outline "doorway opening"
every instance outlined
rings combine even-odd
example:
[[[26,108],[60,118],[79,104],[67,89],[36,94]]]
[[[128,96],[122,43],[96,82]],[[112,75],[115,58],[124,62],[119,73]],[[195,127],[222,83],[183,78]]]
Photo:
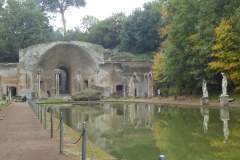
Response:
[[[123,85],[117,85],[116,87],[116,91],[117,95],[123,95]]]
[[[60,68],[59,66],[60,71],[59,78],[59,93],[62,94],[70,94],[70,73],[69,68],[65,66],[61,66]]]

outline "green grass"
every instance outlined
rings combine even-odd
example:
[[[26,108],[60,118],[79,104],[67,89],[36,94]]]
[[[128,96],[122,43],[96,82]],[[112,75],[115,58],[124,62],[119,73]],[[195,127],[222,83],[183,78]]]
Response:
[[[37,103],[41,103],[39,104],[44,103],[60,103],[73,102],[73,100],[59,99],[45,99],[37,101]]]
[[[6,104],[6,101],[5,100],[1,100],[0,103],[0,105],[2,105]]]

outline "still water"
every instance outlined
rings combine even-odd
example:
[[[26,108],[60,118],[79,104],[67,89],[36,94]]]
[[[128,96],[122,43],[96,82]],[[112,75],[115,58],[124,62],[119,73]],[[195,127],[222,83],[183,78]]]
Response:
[[[165,105],[160,105],[137,103],[88,103],[84,104],[72,105],[67,104],[56,108],[56,114],[63,113],[64,123],[81,133],[82,129],[82,123],[86,121],[87,129],[87,135],[90,140],[103,149],[120,160],[156,160],[160,154],[164,154],[167,160],[211,160],[240,159],[240,110],[236,109],[226,108],[221,107],[217,108]]]

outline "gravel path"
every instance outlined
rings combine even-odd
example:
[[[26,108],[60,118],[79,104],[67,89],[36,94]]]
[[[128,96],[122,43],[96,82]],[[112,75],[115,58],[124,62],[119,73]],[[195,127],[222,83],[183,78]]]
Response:
[[[43,126],[33,112],[30,106],[26,103],[17,103],[11,104],[1,112],[0,110],[0,159],[3,160],[64,160],[68,158],[64,155],[59,154],[59,143],[52,139],[51,140],[49,131],[45,130]]]

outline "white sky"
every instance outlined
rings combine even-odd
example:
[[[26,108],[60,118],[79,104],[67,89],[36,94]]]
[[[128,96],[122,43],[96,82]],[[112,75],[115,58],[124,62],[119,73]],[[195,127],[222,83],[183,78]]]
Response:
[[[128,15],[132,12],[132,10],[139,7],[142,8],[143,4],[147,2],[151,2],[153,0],[85,0],[87,3],[85,7],[83,8],[71,8],[70,10],[66,11],[65,16],[67,22],[66,26],[68,30],[69,29],[76,27],[80,25],[80,20],[86,15],[94,16],[96,18],[100,20],[103,20],[112,15],[112,13],[124,12],[127,16]],[[50,24],[55,25],[55,28],[62,27],[61,15],[58,15],[55,21],[51,21]]]

